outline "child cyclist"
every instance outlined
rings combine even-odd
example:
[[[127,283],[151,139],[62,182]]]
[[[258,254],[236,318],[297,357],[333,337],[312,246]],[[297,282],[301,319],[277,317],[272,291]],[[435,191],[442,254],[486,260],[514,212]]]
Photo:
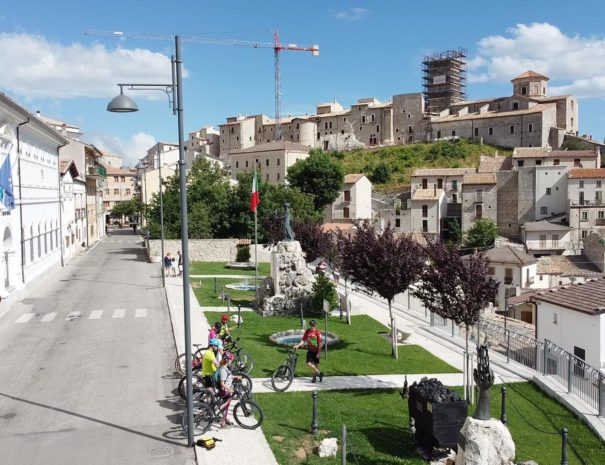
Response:
[[[229,408],[234,391],[233,392],[232,384],[234,380],[241,380],[241,376],[236,376],[231,373],[230,368],[235,356],[230,352],[224,352],[218,371],[218,383],[219,395],[223,400],[225,404],[223,418],[220,425],[223,428],[232,426],[232,423],[228,419]]]

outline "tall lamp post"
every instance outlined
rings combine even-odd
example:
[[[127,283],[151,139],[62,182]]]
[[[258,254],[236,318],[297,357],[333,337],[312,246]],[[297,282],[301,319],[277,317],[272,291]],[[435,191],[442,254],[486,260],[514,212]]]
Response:
[[[161,247],[161,262],[162,282],[164,288],[165,286],[165,277],[164,254],[164,226],[163,203],[163,186],[162,175],[161,166],[162,168],[161,159],[161,154],[160,145],[158,142],[157,151],[158,166],[159,176],[159,189],[160,211],[160,225]]]
[[[178,126],[179,156],[180,205],[183,278],[183,295],[185,340],[187,392],[187,409],[188,443],[191,447],[194,443],[193,409],[192,402],[193,395],[191,339],[190,316],[189,277],[187,200],[183,124],[181,40],[180,36],[175,35],[175,56],[171,58],[172,68],[172,82],[168,84],[118,84],[121,92],[107,106],[107,111],[122,113],[139,111],[135,101],[123,94],[124,86],[129,90],[161,90],[167,94],[173,113],[177,115]]]

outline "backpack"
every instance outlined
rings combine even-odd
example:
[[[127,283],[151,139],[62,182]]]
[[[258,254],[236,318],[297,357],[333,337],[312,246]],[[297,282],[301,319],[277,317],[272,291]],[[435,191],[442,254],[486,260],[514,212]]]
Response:
[[[212,437],[202,436],[201,438],[196,441],[196,445],[197,445],[204,448],[208,450],[212,449],[216,446],[216,442],[221,441],[223,440],[216,438]]]
[[[220,375],[222,367],[219,367],[212,376],[213,383],[217,388],[220,387]]]

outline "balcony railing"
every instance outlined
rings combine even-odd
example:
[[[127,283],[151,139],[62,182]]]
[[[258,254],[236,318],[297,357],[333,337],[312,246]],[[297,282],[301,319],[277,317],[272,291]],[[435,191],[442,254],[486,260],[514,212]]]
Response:
[[[87,175],[89,176],[93,176],[106,177],[107,173],[105,167],[104,167],[100,165],[95,165],[93,166],[88,166],[87,169]]]
[[[595,222],[595,225],[598,226],[605,226],[605,218],[597,218]]]

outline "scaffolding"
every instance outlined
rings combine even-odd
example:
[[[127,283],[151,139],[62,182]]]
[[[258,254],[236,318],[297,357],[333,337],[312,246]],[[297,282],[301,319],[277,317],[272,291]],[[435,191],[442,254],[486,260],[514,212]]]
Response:
[[[456,50],[448,50],[444,52],[435,53],[428,55],[423,58],[422,67],[423,92],[426,100],[426,111],[429,113],[439,113],[448,108],[453,104],[466,98],[466,74],[467,68],[466,61],[467,51],[461,48]]]

